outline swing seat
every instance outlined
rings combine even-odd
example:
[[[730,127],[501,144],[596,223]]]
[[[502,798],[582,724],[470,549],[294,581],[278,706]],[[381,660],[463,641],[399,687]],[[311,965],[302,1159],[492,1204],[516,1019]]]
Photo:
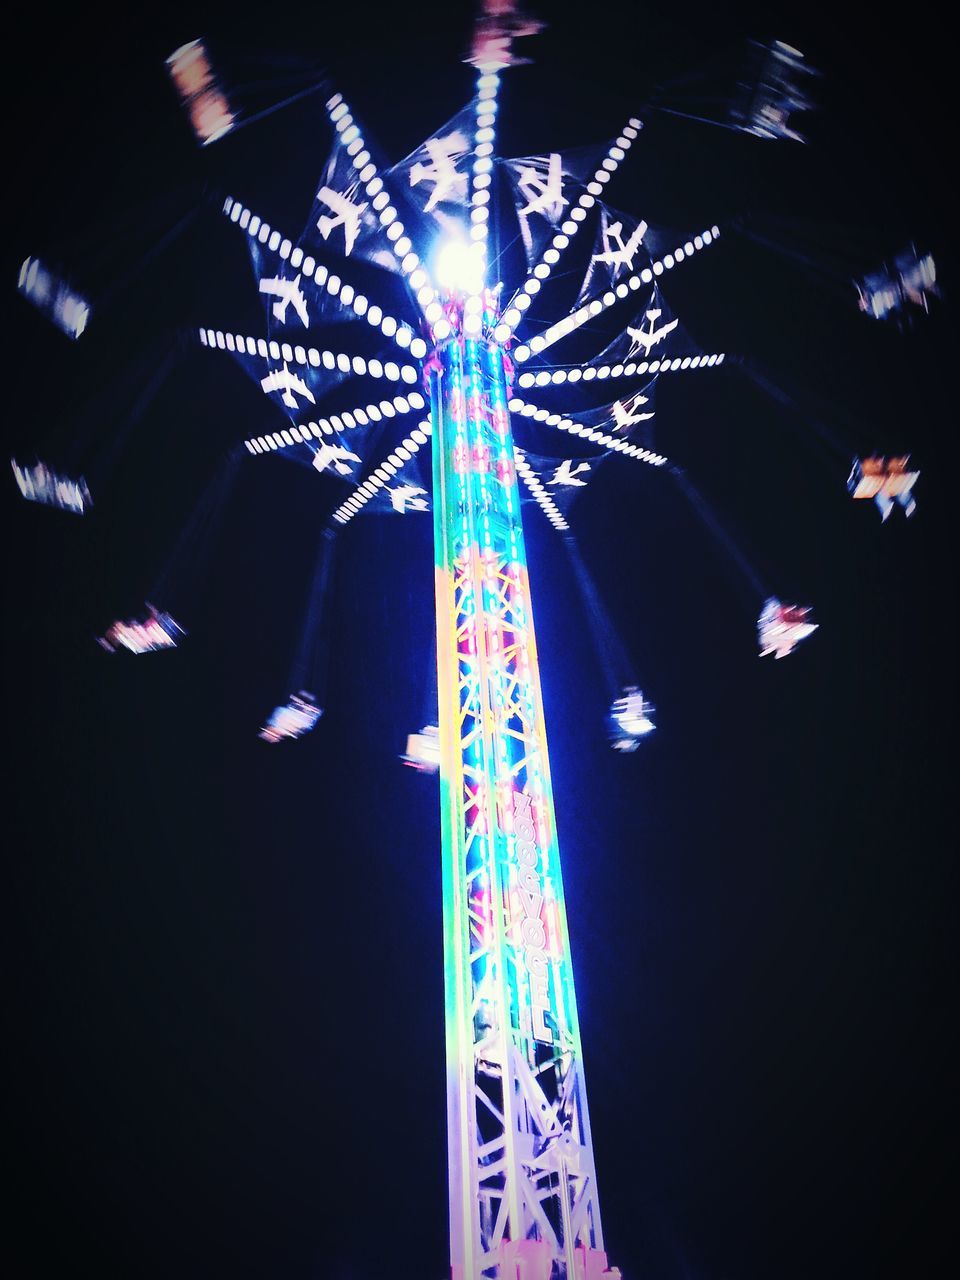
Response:
[[[284,738],[296,739],[311,731],[315,726],[322,714],[322,709],[317,706],[312,695],[302,690],[297,694],[292,695],[287,703],[274,709],[258,736],[266,742],[278,742]]]
[[[622,696],[614,700],[609,712],[609,721],[612,745],[615,750],[632,751],[636,749],[641,739],[653,731],[656,727],[652,717],[655,712],[653,704],[646,700],[638,688],[631,686],[625,688]]]
[[[437,773],[440,766],[440,753],[439,730],[437,726],[427,725],[417,733],[408,735],[406,750],[401,757],[405,764],[422,772]]]
[[[179,639],[187,633],[168,613],[158,611],[148,604],[149,614],[144,620],[118,621],[112,624],[98,641],[107,652],[115,652],[121,649],[137,654],[177,647]]]
[[[11,457],[11,464],[19,490],[25,499],[81,515],[93,505],[88,486],[82,476],[77,480],[53,471],[42,462],[38,462],[33,466],[22,466]]]

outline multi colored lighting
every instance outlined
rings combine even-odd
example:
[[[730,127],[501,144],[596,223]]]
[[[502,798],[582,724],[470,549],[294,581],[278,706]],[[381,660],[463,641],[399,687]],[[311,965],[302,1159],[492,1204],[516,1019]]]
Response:
[[[451,307],[452,335],[438,345],[429,365],[432,420],[447,1022],[449,1179],[453,1276],[468,1280],[523,1264],[531,1276],[549,1275],[555,1261],[571,1277],[606,1269],[583,1075],[517,478],[535,490],[536,478],[513,443],[502,345],[495,338],[497,318],[484,304],[480,338],[469,332],[460,310]]]

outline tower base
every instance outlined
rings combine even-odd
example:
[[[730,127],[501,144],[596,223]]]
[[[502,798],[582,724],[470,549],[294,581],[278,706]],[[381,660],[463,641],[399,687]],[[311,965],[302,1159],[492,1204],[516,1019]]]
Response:
[[[515,1241],[503,1241],[483,1275],[488,1275],[493,1266],[497,1265],[497,1280],[558,1280],[553,1250],[546,1241],[530,1239]],[[566,1280],[623,1280],[618,1267],[609,1267],[606,1251],[577,1246],[574,1255],[574,1274]],[[482,1280],[467,1275],[465,1269],[455,1265],[451,1273],[451,1280]]]

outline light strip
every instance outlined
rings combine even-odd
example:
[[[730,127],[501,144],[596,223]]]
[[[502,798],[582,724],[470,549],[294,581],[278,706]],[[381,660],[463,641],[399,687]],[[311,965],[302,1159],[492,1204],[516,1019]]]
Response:
[[[547,279],[559,258],[586,219],[588,210],[596,204],[597,197],[602,194],[604,185],[620,165],[643,125],[639,119],[632,116],[613,144],[575,205],[570,211],[570,217],[564,221],[538,262],[532,267],[522,288],[516,293],[503,313],[500,325],[495,332],[498,341],[506,342],[522,320],[524,312],[541,286],[541,282]]]
[[[324,418],[290,427],[282,431],[243,442],[250,452],[265,452],[266,448],[254,449],[250,445],[273,438],[276,442],[273,447],[280,448],[309,441],[311,436],[318,439],[358,427],[363,427],[398,415],[425,409],[425,398],[418,392],[411,392],[405,396],[400,395],[348,411],[342,411]]]
[[[496,115],[498,108],[499,75],[489,70],[478,77],[475,104],[476,122],[471,176],[470,223],[471,253],[476,254],[481,269],[477,273],[484,284],[486,280],[487,245],[493,188],[494,146]],[[478,337],[482,330],[483,301],[481,296],[472,294],[465,299],[463,326],[464,333],[470,337]]]
[[[383,179],[371,157],[361,132],[341,94],[336,93],[326,103],[328,115],[346,150],[375,212],[414,297],[428,322],[432,324],[442,316],[442,309],[418,255],[414,252],[412,243],[384,186]]]
[[[426,354],[426,343],[407,325],[388,315],[337,274],[330,271],[276,230],[271,227],[239,202],[228,196],[224,201],[223,213],[259,242],[278,255],[300,273],[313,279],[318,288],[325,288],[327,293],[334,297],[338,296],[342,311],[352,310],[357,317],[365,318],[369,324],[380,329],[384,335],[419,360]]]
[[[432,431],[432,422],[427,419],[420,422],[417,428],[396,447],[389,457],[370,473],[364,481],[359,484],[354,492],[333,514],[332,519],[340,524],[347,524],[376,493],[387,485],[389,480],[420,447],[425,444]]]
[[[201,344],[213,348],[276,361],[283,361],[350,374],[399,381],[413,386],[419,381],[417,366],[340,353],[277,342],[273,339],[258,338],[201,327],[198,331]]]
[[[517,473],[521,476],[530,492],[554,527],[561,531],[569,530],[569,526],[562,514],[557,507],[552,497],[528,463],[525,456],[519,449],[515,447],[514,454]]]
[[[707,247],[719,238],[720,232],[716,225],[681,245],[651,265],[605,293],[601,298],[595,298],[583,304],[576,312],[572,313],[531,339],[528,345],[521,345],[513,352],[515,360],[522,362],[556,342],[629,295],[630,291],[635,291],[703,248]]]
[[[520,388],[540,387],[614,378],[638,376],[718,366],[724,362],[725,353],[702,353],[693,356],[675,357],[671,359],[620,363],[613,365],[581,365],[547,370],[527,371],[518,375],[517,384]]]
[[[668,459],[664,456],[630,443],[629,441],[611,436],[597,429],[561,416],[518,398],[511,398],[508,406],[511,411],[544,423],[615,451],[657,467],[667,464]]]

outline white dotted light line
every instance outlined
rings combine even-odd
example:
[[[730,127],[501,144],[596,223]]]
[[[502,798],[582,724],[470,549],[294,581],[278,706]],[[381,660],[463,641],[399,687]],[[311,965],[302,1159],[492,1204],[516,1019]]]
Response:
[[[223,208],[224,214],[249,234],[290,264],[296,271],[313,279],[317,286],[338,299],[343,311],[352,310],[358,318],[365,318],[372,327],[379,328],[384,335],[419,360],[426,354],[426,343],[406,325],[387,314],[378,306],[370,302],[365,296],[302,250],[233,198],[227,196]]]
[[[345,501],[333,514],[332,518],[339,524],[346,524],[380,490],[387,486],[390,480],[404,465],[426,442],[432,431],[431,422],[427,419],[419,423],[417,428],[404,439],[380,466],[373,471],[357,488],[352,496]]]
[[[557,507],[552,497],[530,466],[522,452],[515,446],[514,453],[516,468],[518,473],[524,481],[528,489],[554,527],[561,531],[569,530],[569,526],[562,514]]]
[[[412,392],[405,396],[398,396],[349,411],[343,411],[318,420],[243,441],[250,453],[264,453],[310,441],[311,436],[317,439],[357,427],[363,427],[400,414],[423,410],[426,402],[420,392]]]
[[[346,354],[237,334],[201,327],[199,331],[200,342],[205,346],[275,361],[283,361],[351,374],[404,382],[414,386],[418,380],[418,371],[416,366]]]
[[[477,277],[482,285],[486,280],[487,242],[489,227],[496,114],[498,107],[499,76],[492,71],[479,75],[475,103],[476,120],[471,179],[470,218],[471,253],[477,257]],[[465,300],[463,326],[465,335],[478,337],[482,329],[483,300],[479,294],[469,294]],[[435,333],[438,338],[446,336],[435,327]]]
[[[657,467],[667,464],[668,458],[634,444],[626,440],[614,437],[596,429],[544,409],[518,398],[512,398],[507,406],[511,411],[555,427],[590,441]]]
[[[522,362],[551,345],[641,287],[693,254],[715,242],[720,236],[719,227],[714,226],[695,237],[651,265],[605,293],[601,298],[595,298],[585,303],[578,309],[530,340],[529,344],[519,346],[514,353],[515,359]]]
[[[434,324],[442,317],[442,309],[424,268],[401,221],[367,148],[362,134],[341,94],[336,93],[327,101],[326,106],[330,119],[350,157],[353,165],[390,244],[401,271],[406,278],[409,286],[428,323]]]
[[[532,269],[522,287],[515,295],[503,313],[500,324],[495,332],[498,341],[504,342],[509,338],[520,323],[535,294],[540,290],[542,282],[548,278],[561,255],[586,219],[588,210],[594,206],[605,185],[619,166],[643,126],[640,120],[632,117],[614,142],[583,192],[538,262]]]
[[[535,372],[529,371],[520,374],[517,380],[519,388],[539,387],[613,378],[637,376],[717,366],[723,363],[726,353],[710,353],[659,360],[621,363],[615,365],[587,366],[575,366]]]

